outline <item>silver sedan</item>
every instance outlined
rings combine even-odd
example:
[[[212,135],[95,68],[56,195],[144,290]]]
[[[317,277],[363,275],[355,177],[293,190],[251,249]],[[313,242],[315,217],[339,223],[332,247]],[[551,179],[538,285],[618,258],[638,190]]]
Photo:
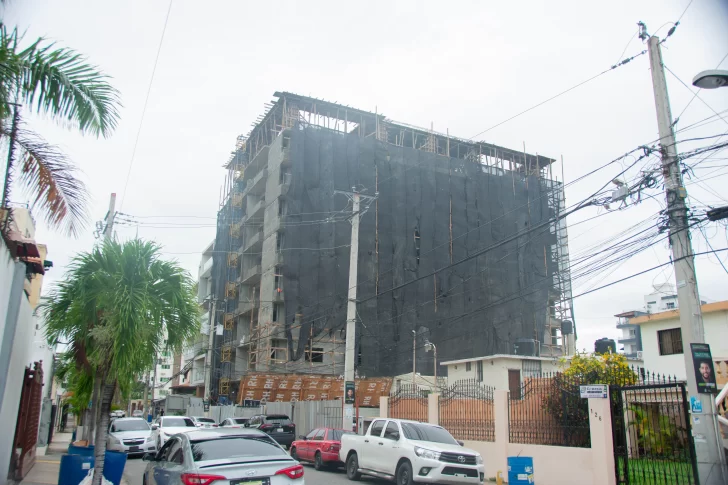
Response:
[[[202,429],[174,435],[169,439],[158,453],[145,455],[144,460],[148,462],[143,478],[143,485],[210,485],[214,482],[227,483],[243,483],[247,485],[304,485],[304,468],[297,461],[290,457],[286,451],[264,432],[254,429],[223,429]]]

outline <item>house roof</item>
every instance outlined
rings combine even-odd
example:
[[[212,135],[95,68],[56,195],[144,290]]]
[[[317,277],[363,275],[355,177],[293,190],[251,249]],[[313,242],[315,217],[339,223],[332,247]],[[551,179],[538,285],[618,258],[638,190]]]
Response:
[[[646,313],[645,312],[638,310],[630,310],[632,311],[628,311],[614,315],[616,317],[623,317],[632,318],[640,315],[644,315]]]
[[[672,319],[678,319],[680,314],[679,309],[675,309],[637,317],[629,319],[629,323],[634,324],[642,324],[650,322]],[[702,314],[723,311],[728,311],[728,300],[712,303],[708,303],[701,305]]]
[[[560,357],[543,357],[527,356],[504,354],[496,354],[494,355],[456,360],[441,362],[440,365],[452,365],[470,362],[481,361],[486,361],[500,359],[522,360],[543,361],[555,361]]]

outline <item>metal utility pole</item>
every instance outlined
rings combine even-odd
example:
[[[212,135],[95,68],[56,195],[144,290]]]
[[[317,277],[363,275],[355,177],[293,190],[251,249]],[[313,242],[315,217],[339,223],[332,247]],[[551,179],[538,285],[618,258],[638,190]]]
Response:
[[[413,336],[413,364],[412,381],[413,387],[414,385],[416,389],[416,337],[417,335],[415,330],[412,330]]]
[[[669,238],[672,251],[678,298],[684,360],[689,393],[690,397],[698,399],[702,404],[703,416],[693,413],[692,430],[697,458],[700,485],[715,485],[728,483],[725,467],[725,460],[716,427],[716,408],[711,394],[700,394],[698,390],[691,352],[691,343],[704,343],[704,329],[693,254],[689,230],[687,209],[685,203],[686,191],[683,185],[676,145],[664,71],[659,38],[655,36],[649,36],[648,45],[661,149],[662,167],[665,184],[669,222]],[[644,39],[648,37],[644,31],[644,24],[641,24]]]
[[[343,430],[353,430],[354,420],[354,403],[346,403],[346,397],[347,389],[355,387],[356,338],[356,312],[358,261],[358,251],[359,225],[361,213],[361,198],[371,203],[376,197],[362,195],[353,187],[351,192],[335,191],[335,194],[342,194],[347,196],[353,203],[351,223],[352,228],[351,232],[350,253],[349,282],[347,312],[344,375],[345,387],[343,422]]]
[[[113,228],[115,217],[115,211],[116,193],[112,193],[110,199],[109,209],[106,215],[105,222],[104,237],[107,241],[113,238]]]
[[[213,328],[215,321],[215,316],[216,302],[213,298],[210,312],[209,325],[209,332],[208,347],[206,355],[205,366],[204,391],[204,400],[209,403],[210,397],[211,376],[212,370],[212,361],[214,341],[215,331]],[[207,412],[205,412],[205,416],[209,417],[209,407]]]

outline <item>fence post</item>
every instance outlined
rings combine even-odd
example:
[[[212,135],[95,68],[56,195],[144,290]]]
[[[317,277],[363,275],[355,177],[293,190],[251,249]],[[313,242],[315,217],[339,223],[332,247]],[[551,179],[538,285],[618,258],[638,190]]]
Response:
[[[436,425],[439,425],[439,393],[430,393],[428,396],[428,423]]]
[[[593,478],[592,484],[597,485],[616,485],[615,463],[613,443],[612,424],[610,403],[610,399],[588,398],[591,441]]]
[[[497,476],[499,470],[505,478],[507,475],[507,462],[509,439],[509,391],[501,390],[496,390],[494,393],[494,435],[496,452],[493,457],[494,463],[494,469],[488,470],[493,476]]]
[[[387,396],[380,396],[380,406],[379,417],[384,418],[388,418],[388,405],[389,397]]]

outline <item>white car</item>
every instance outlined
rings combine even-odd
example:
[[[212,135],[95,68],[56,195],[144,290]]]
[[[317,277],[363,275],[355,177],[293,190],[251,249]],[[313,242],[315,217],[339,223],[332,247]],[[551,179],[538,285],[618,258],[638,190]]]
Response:
[[[107,450],[123,452],[129,454],[142,454],[156,451],[156,445],[152,436],[152,430],[146,421],[141,418],[117,418],[109,425],[109,432],[107,440]]]
[[[219,427],[213,418],[193,416],[191,418],[195,424],[199,428],[214,428]]]
[[[139,409],[138,409],[134,411],[133,410],[132,416],[135,417],[139,417],[139,418],[143,417],[143,411]]]
[[[161,416],[156,419],[152,425],[152,435],[158,451],[162,447],[171,436],[178,433],[183,433],[198,429],[191,418],[184,416]]]
[[[444,428],[431,424],[395,419],[377,419],[371,424],[365,435],[346,434],[342,436],[339,457],[346,465],[347,477],[351,480],[358,480],[364,475],[393,480],[399,485],[411,485],[415,483],[435,483],[452,485],[463,484],[481,484],[484,480],[484,462],[482,456],[475,451],[461,446]]]
[[[228,418],[222,421],[219,426],[221,427],[236,428],[243,428],[250,420],[250,418],[243,418],[240,417],[236,418]]]

